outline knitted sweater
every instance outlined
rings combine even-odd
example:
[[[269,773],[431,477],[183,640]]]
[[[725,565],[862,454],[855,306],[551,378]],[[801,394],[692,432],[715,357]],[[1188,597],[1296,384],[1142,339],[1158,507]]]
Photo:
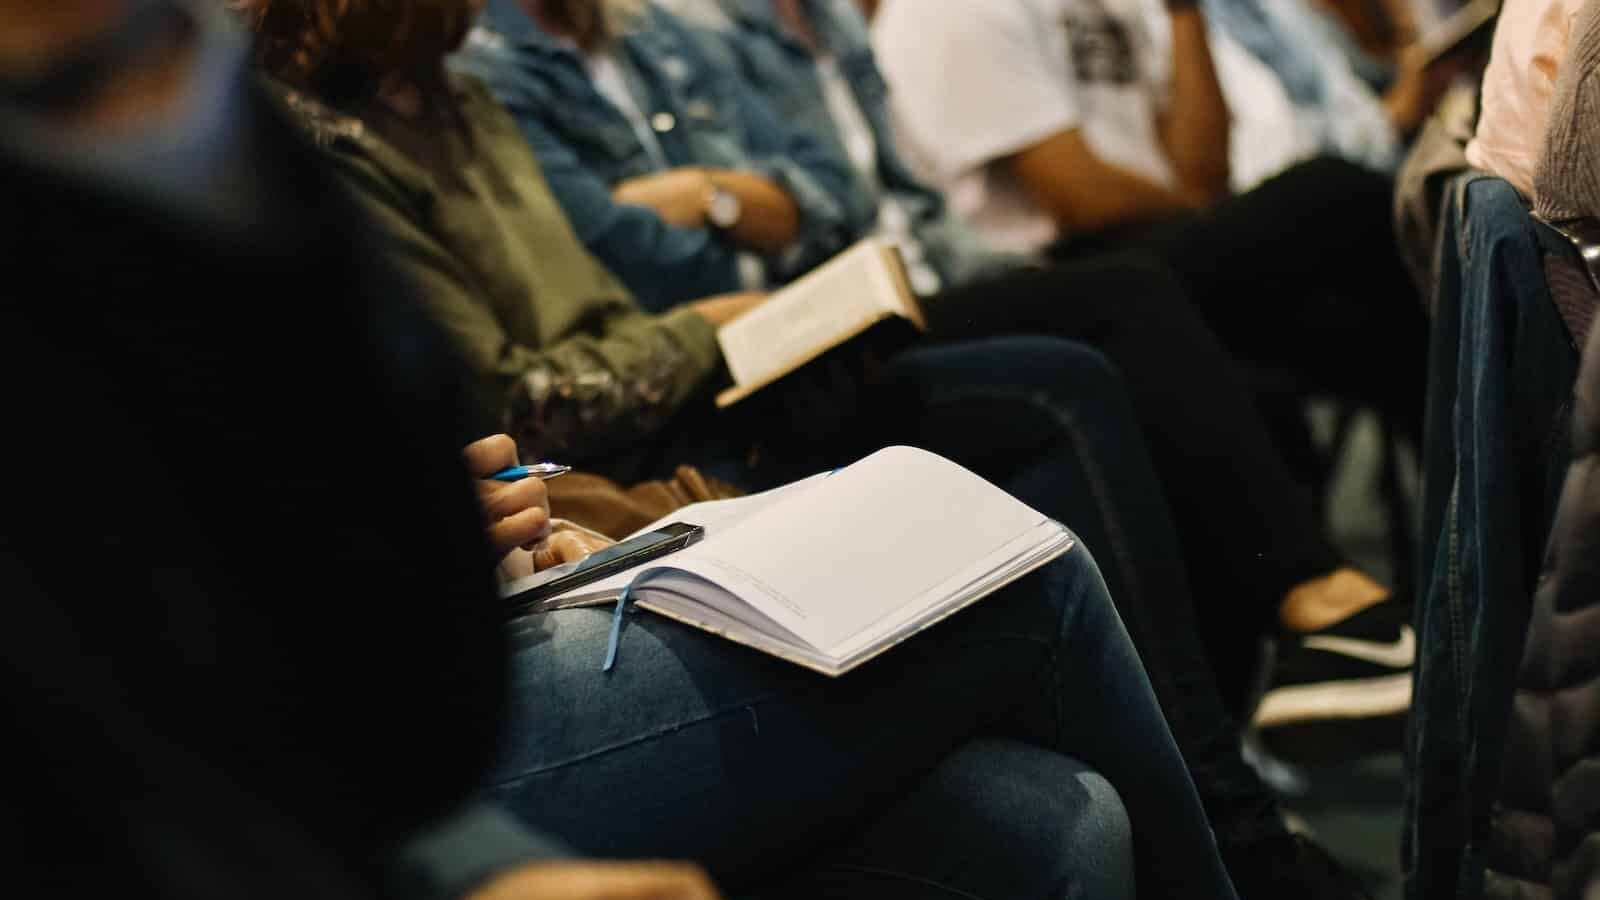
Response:
[[[1600,145],[1593,134],[1600,114],[1600,2],[1589,0],[1574,21],[1567,50],[1555,88],[1544,147],[1534,174],[1534,213],[1544,221],[1557,224],[1577,219],[1600,219]],[[1592,277],[1585,280],[1573,266],[1564,272],[1549,272],[1552,295],[1577,346],[1582,346],[1595,318],[1600,299]]]
[[[1551,109],[1544,148],[1535,171],[1535,211],[1541,218],[1555,222],[1577,218],[1600,218],[1600,143],[1595,142],[1593,130],[1600,114],[1600,2],[1587,2],[1575,21],[1566,57],[1562,64]]]

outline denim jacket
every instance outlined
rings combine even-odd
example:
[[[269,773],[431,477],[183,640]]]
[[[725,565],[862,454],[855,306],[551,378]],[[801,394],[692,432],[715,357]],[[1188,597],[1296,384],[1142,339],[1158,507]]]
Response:
[[[1019,263],[1024,259],[990,251],[976,232],[950,212],[941,193],[922,182],[897,149],[889,108],[889,88],[875,61],[868,26],[853,0],[808,0],[809,13],[820,42],[834,57],[869,125],[877,148],[876,185],[865,184],[852,168],[854,202],[873,205],[865,214],[875,222],[878,191],[891,192],[913,223],[913,232],[946,285],[957,285]],[[709,38],[708,47],[724,65],[739,70],[745,84],[756,92],[785,120],[813,135],[824,136],[833,152],[848,159],[810,51],[793,37],[772,10],[771,0],[656,0]]]
[[[1500,788],[1521,783],[1502,779],[1516,675],[1544,549],[1572,453],[1569,428],[1578,357],[1550,295],[1545,256],[1573,251],[1529,216],[1524,202],[1508,181],[1471,172],[1457,179],[1445,196],[1435,257],[1436,277],[1424,442],[1421,578],[1415,621],[1418,648],[1406,763],[1407,778],[1403,854],[1407,898],[1418,900],[1474,900],[1488,896],[1534,897],[1504,879],[1533,861],[1494,860],[1506,870],[1489,872],[1490,817]],[[1526,826],[1535,820],[1510,810]]]
[[[741,289],[739,250],[712,229],[672,227],[651,209],[614,201],[611,187],[624,179],[653,172],[659,168],[627,119],[593,84],[580,52],[542,31],[514,0],[493,0],[455,64],[481,77],[511,113],[530,144],[554,192],[585,245],[629,287],[643,306],[656,312],[702,297]],[[664,11],[651,7],[616,42],[617,57],[671,167],[707,166],[758,172],[788,190],[801,213],[801,233],[791,246],[766,261],[769,280],[786,281],[844,248],[869,227],[866,220],[844,204],[853,187],[845,158],[819,138],[787,126],[752,93],[712,63],[701,39]]]

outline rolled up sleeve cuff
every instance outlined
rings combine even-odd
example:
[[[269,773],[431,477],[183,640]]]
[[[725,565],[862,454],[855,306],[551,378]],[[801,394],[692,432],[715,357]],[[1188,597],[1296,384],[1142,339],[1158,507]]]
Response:
[[[680,346],[693,361],[696,377],[702,377],[717,370],[722,358],[716,327],[691,307],[684,306],[661,316],[661,323],[673,336]]]

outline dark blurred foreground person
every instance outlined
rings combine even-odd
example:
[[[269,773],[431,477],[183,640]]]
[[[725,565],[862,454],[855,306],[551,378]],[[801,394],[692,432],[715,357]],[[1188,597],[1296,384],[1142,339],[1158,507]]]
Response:
[[[714,898],[699,871],[678,865],[541,863],[562,851],[494,810],[464,806],[496,746],[507,698],[504,620],[492,586],[497,552],[539,541],[550,523],[542,485],[475,496],[470,476],[487,474],[507,440],[476,441],[467,389],[447,345],[354,236],[362,231],[315,160],[238,75],[238,50],[180,5],[82,2],[31,11],[29,45],[54,49],[8,69],[0,137],[0,253],[28,283],[0,313],[8,424],[25,439],[7,443],[0,571],[10,619],[0,640],[4,733],[29,769],[1,807],[11,881],[25,896],[384,896],[410,898]],[[762,715],[813,715],[816,745],[844,768],[758,772],[737,793],[805,788],[811,809],[719,823],[729,833],[790,837],[802,825],[811,846],[775,844],[761,888],[870,896],[946,896],[949,889],[898,866],[921,854],[989,862],[990,896],[1131,896],[1127,823],[1107,782],[1053,749],[1008,741],[993,727],[1019,706],[1050,712],[1047,735],[1088,734],[1083,748],[1127,785],[1169,874],[1152,878],[1144,895],[1232,896],[1177,752],[1088,554],[1081,550],[984,604],[998,638],[953,620],[914,655],[876,667],[871,684],[896,688],[838,703],[862,681],[823,684],[761,670],[740,650],[699,635],[699,653],[772,679]],[[872,771],[852,767],[852,717],[865,712],[907,751]],[[573,767],[602,800],[634,797],[597,767]],[[927,695],[933,675],[968,684],[970,710]],[[701,810],[640,809],[664,831]],[[955,831],[975,790],[992,817]],[[877,786],[870,798],[825,780],[836,775]],[[706,773],[691,767],[672,786],[690,796]],[[837,865],[808,870],[810,851],[843,853]],[[868,865],[874,852],[909,851],[894,867]],[[573,702],[559,725],[586,724],[590,710]],[[986,673],[968,668],[984,645],[995,662]],[[942,833],[949,847],[893,840]],[[740,748],[778,753],[778,735]],[[696,636],[650,627],[687,649]],[[973,869],[941,876],[963,885]]]
[[[9,616],[0,638],[0,734],[26,777],[11,780],[0,807],[9,889],[19,896],[309,897],[446,897],[557,851],[504,816],[462,805],[493,750],[504,696],[504,642],[480,511],[457,454],[470,435],[444,346],[377,267],[345,239],[356,230],[312,161],[239,76],[243,50],[193,10],[165,2],[0,3],[0,192],[0,254],[15,279],[0,314],[8,433],[20,436],[1,453],[7,502],[0,524],[0,588]],[[711,898],[703,877],[677,869],[640,871],[670,897]],[[617,871],[541,897],[592,897]],[[522,869],[517,879],[564,879],[565,869]],[[314,277],[317,291],[290,290],[290,278]]]

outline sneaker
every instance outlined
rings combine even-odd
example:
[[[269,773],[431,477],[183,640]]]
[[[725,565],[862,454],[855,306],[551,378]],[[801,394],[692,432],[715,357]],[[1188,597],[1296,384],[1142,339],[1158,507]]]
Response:
[[[1238,852],[1224,854],[1239,900],[1371,900],[1371,895],[1358,878],[1324,849],[1303,835],[1290,833],[1275,836],[1246,845]]]
[[[1253,723],[1262,730],[1322,721],[1403,717],[1410,707],[1416,640],[1407,605],[1387,600],[1318,632],[1282,637],[1272,680],[1257,709]]]

